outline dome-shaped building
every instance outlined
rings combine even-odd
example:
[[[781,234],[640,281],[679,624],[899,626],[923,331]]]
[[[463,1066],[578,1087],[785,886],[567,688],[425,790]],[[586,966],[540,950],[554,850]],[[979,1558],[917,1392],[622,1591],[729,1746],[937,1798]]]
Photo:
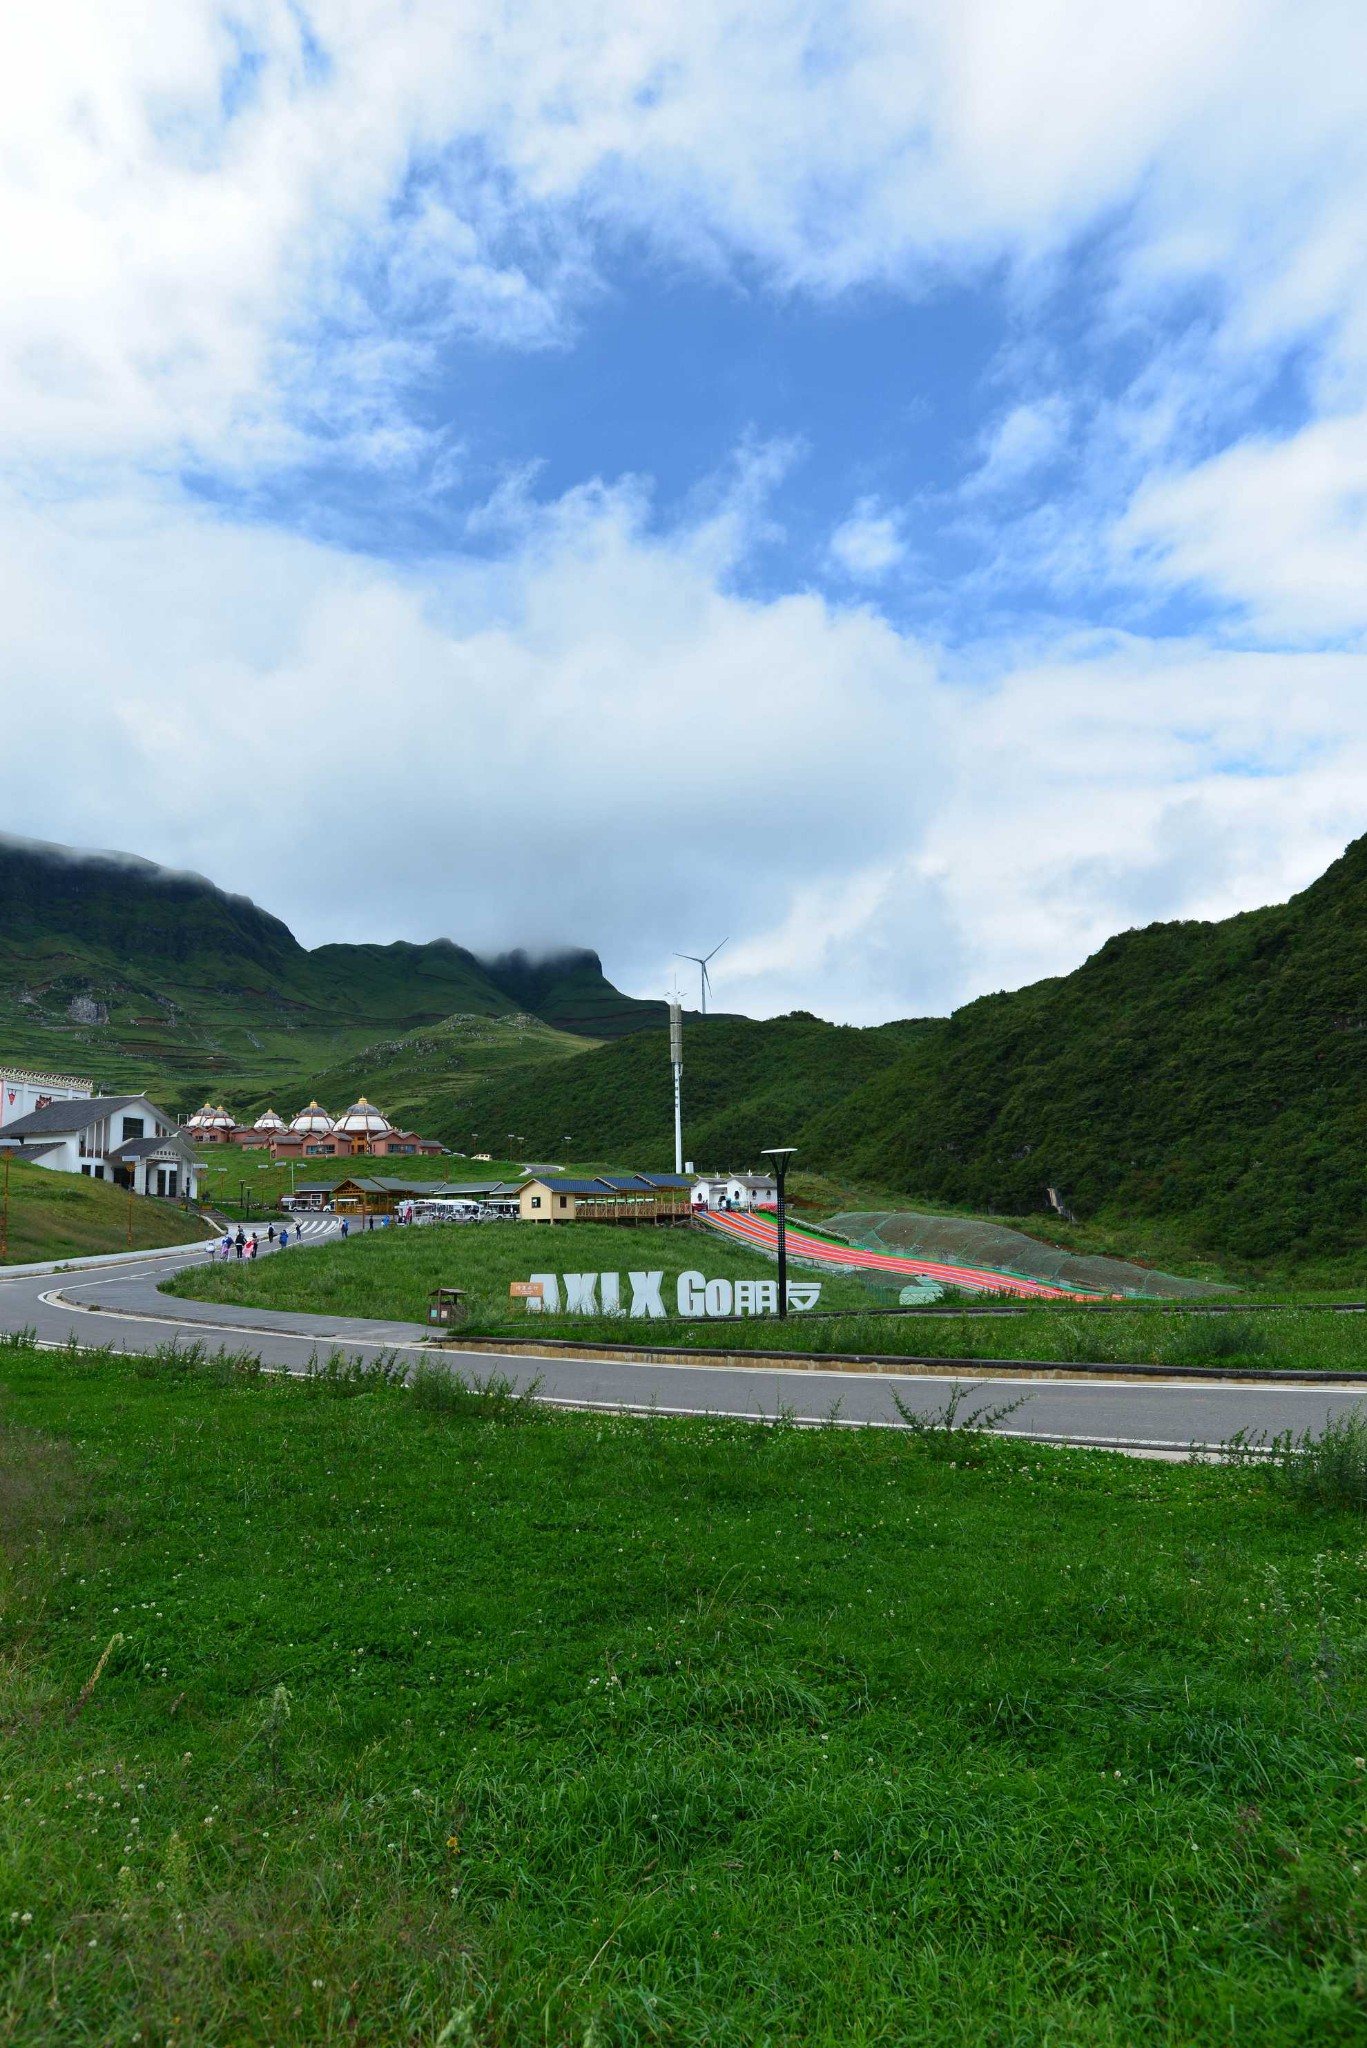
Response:
[[[388,1119],[363,1096],[338,1119],[334,1128],[336,1135],[369,1142],[373,1139],[387,1137],[393,1128]]]
[[[314,1099],[290,1120],[289,1130],[307,1135],[328,1135],[334,1128],[334,1119]]]
[[[235,1120],[225,1107],[207,1102],[187,1120],[184,1128],[198,1143],[228,1143],[235,1128]]]
[[[283,1132],[287,1127],[285,1121],[273,1108],[269,1108],[256,1119],[252,1128],[259,1132]]]

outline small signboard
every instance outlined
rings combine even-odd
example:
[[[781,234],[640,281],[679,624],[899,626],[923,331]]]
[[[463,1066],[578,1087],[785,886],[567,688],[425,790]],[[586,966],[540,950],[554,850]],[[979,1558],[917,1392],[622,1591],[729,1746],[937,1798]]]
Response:
[[[542,1282],[524,1281],[515,1281],[510,1284],[509,1290],[510,1298],[520,1298],[542,1300],[544,1296],[544,1288]]]

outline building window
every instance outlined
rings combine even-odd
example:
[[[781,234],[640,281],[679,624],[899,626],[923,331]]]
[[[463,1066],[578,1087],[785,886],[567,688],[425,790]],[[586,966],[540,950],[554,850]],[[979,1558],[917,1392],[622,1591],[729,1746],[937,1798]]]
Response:
[[[531,1207],[539,1210],[542,1205],[540,1196],[531,1196]]]
[[[142,1139],[145,1134],[143,1118],[125,1116],[122,1121],[122,1142],[126,1144],[132,1141]]]
[[[562,1194],[558,1198],[559,1208],[564,1209],[568,1207],[568,1197]]]

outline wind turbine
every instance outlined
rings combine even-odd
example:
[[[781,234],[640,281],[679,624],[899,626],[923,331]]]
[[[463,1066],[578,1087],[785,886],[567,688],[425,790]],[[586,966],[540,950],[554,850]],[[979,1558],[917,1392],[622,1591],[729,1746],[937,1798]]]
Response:
[[[675,957],[687,959],[700,966],[701,1012],[705,1016],[707,996],[710,986],[710,978],[708,970],[708,964],[729,940],[725,938],[705,956],[696,956],[676,951]]]

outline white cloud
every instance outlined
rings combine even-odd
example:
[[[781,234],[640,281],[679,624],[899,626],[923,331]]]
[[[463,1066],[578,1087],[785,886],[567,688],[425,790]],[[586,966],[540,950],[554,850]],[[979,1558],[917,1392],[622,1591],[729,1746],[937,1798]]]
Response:
[[[741,931],[782,917],[793,890],[890,856],[919,800],[902,779],[933,681],[926,658],[871,615],[834,613],[813,595],[753,604],[728,594],[715,521],[656,540],[642,532],[639,496],[596,489],[573,492],[529,524],[512,559],[490,565],[467,559],[411,575],[262,529],[234,529],[166,500],[32,510],[9,502],[0,521],[0,655],[6,676],[5,757],[38,761],[61,732],[60,767],[11,783],[7,830],[139,851],[247,890],[316,937],[451,934],[470,946],[599,942],[631,970],[683,939],[694,912],[724,903]],[[361,805],[383,837],[383,859],[358,861],[337,838],[338,802]],[[865,802],[852,818],[845,793],[857,781]]]
[[[0,318],[0,444],[37,461],[54,448],[71,462],[184,451],[233,466],[290,455],[312,422],[354,434],[359,453],[404,451],[386,432],[396,393],[437,336],[459,326],[523,347],[557,339],[591,280],[598,240],[621,228],[705,265],[752,258],[780,285],[829,292],[872,280],[919,286],[944,271],[1055,252],[1117,210],[1136,206],[1125,275],[1148,295],[1199,270],[1225,283],[1229,330],[1252,348],[1316,322],[1363,329],[1361,208],[1367,183],[1367,20],[1329,0],[1156,0],[1142,11],[1079,0],[870,0],[828,13],[785,0],[706,0],[686,10],[623,0],[535,0],[490,24],[475,0],[321,0],[307,20],[291,0],[144,0],[136,30],[94,0],[69,0],[20,18],[0,83],[0,239],[7,256]]]
[[[233,528],[164,496],[33,509],[11,499],[0,505],[0,643],[6,759],[48,766],[8,781],[6,829],[83,844],[109,844],[203,870],[288,918],[307,939],[450,935],[473,947],[581,942],[600,946],[613,973],[644,993],[667,987],[673,948],[711,930],[733,934],[717,971],[717,1002],[766,1012],[800,1006],[855,1020],[939,1010],[978,991],[1069,968],[1115,928],[1161,915],[1223,915],[1307,882],[1360,826],[1367,739],[1363,661],[1348,655],[1250,655],[1086,638],[1000,660],[971,682],[867,611],[837,612],[810,594],[760,602],[736,597],[716,521],[652,538],[639,494],[593,488],[529,516],[509,557],[403,571],[258,528]],[[348,835],[359,801],[384,857],[358,861]]]
[[[875,499],[865,498],[858,501],[850,517],[833,532],[829,546],[829,553],[841,570],[856,580],[877,581],[905,557],[906,547],[896,515],[880,511]]]
[[[994,676],[967,684],[942,669],[918,714],[919,738],[901,763],[906,790],[917,798],[895,854],[855,863],[842,881],[795,888],[785,917],[732,945],[717,964],[717,1004],[768,1013],[798,1006],[865,1023],[897,1014],[935,1014],[978,994],[1069,971],[1115,932],[1161,919],[1222,917],[1284,898],[1312,881],[1363,828],[1362,790],[1367,776],[1367,659],[1348,655],[1231,653],[1197,642],[1165,645],[1109,636],[1065,641],[1002,659]]]
[[[1015,405],[984,437],[981,463],[964,484],[965,493],[984,496],[1015,487],[1055,456],[1065,440],[1068,424],[1068,407],[1057,396]]]
[[[1148,577],[1174,585],[1200,585],[1239,608],[1264,631],[1294,637],[1357,635],[1367,630],[1367,412],[1322,420],[1281,440],[1251,439],[1184,473],[1157,478],[1140,489],[1114,536],[1121,563],[1139,564]]]

